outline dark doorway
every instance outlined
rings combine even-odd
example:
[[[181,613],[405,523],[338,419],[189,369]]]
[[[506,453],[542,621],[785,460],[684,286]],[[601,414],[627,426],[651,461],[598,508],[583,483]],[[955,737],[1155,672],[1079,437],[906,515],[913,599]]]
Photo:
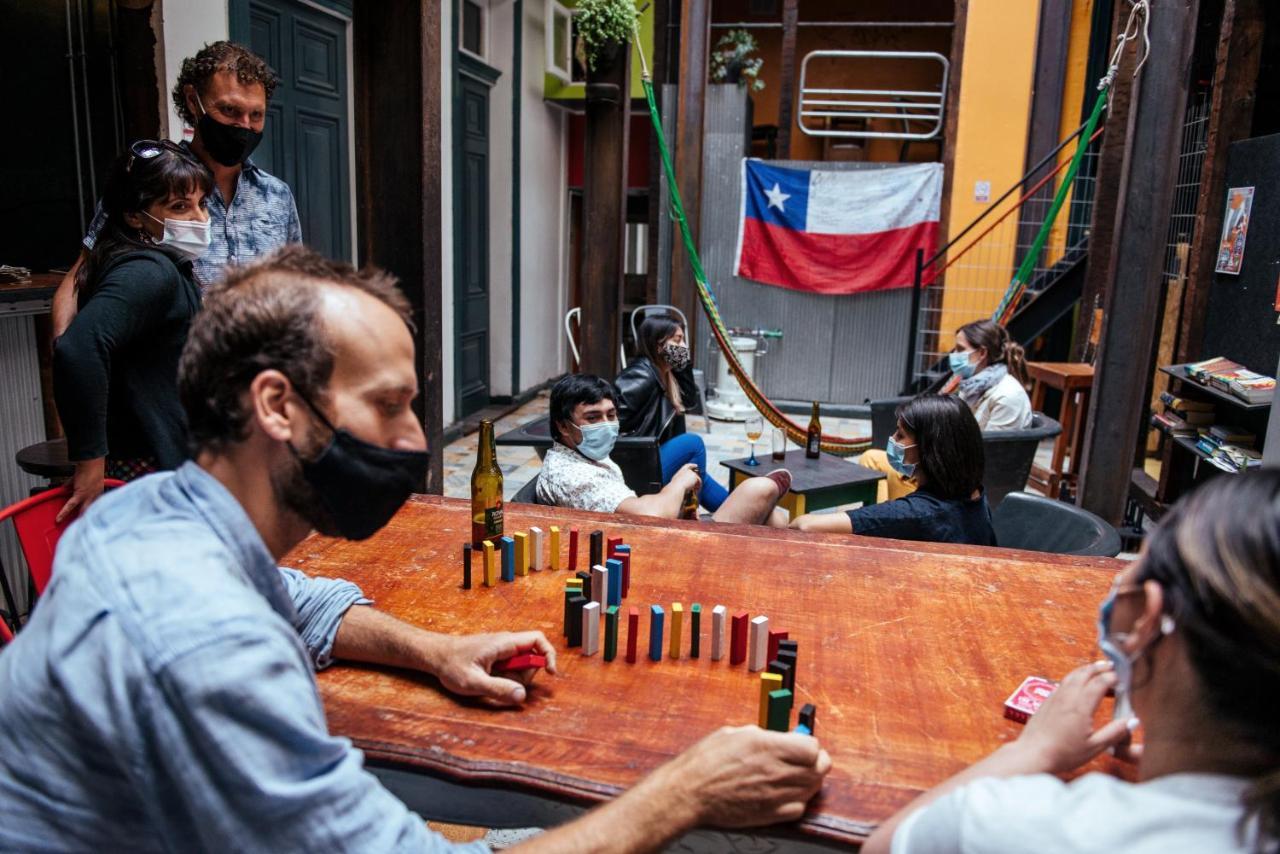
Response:
[[[332,11],[297,0],[233,0],[230,6],[230,30],[232,39],[246,45],[268,61],[282,78],[269,106],[263,141],[253,156],[254,163],[288,183],[295,194],[305,243],[332,258],[352,260],[348,36],[351,20],[350,3],[328,3]]]
[[[458,81],[454,115],[455,135],[454,239],[455,243],[455,375],[458,418],[465,417],[490,404],[489,373],[489,180],[490,89],[500,73],[485,64],[459,51],[457,55]]]

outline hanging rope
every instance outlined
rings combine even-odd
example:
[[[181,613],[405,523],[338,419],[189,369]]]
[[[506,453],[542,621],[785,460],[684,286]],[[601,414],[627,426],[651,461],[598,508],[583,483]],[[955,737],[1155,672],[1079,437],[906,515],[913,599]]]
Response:
[[[721,353],[745,394],[764,419],[774,426],[785,431],[788,438],[796,444],[805,445],[808,431],[789,418],[766,397],[743,367],[731,342],[731,336],[720,315],[717,303],[709,285],[688,224],[656,102],[649,70],[637,33],[634,39],[642,70],[642,81],[669,191],[671,218],[678,228],[689,259],[701,303]],[[848,456],[864,452],[872,444],[869,437],[846,438],[823,433],[820,450],[834,455]]]

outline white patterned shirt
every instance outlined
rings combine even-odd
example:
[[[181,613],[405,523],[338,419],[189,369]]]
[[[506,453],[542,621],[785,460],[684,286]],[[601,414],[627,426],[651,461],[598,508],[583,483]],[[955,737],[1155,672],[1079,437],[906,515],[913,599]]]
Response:
[[[599,462],[592,461],[580,453],[556,441],[547,453],[538,477],[537,495],[540,501],[557,506],[575,509],[608,513],[615,512],[620,504],[630,498],[636,497],[636,493],[626,485],[620,467],[609,458]]]

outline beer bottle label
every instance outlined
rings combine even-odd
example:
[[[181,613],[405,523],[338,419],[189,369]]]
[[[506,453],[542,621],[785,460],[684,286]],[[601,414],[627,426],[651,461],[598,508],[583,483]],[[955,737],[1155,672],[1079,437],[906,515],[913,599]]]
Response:
[[[500,505],[495,507],[485,508],[485,531],[487,536],[495,536],[503,534],[503,507]]]

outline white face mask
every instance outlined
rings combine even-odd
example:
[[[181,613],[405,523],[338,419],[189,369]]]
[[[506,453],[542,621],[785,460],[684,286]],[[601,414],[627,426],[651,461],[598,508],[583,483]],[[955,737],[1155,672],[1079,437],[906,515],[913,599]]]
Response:
[[[182,220],[167,218],[162,222],[164,229],[160,244],[172,250],[185,261],[193,261],[203,256],[208,249],[210,242],[210,224],[207,220],[203,222],[196,220]],[[157,223],[162,223],[159,219],[144,211],[143,213]]]

